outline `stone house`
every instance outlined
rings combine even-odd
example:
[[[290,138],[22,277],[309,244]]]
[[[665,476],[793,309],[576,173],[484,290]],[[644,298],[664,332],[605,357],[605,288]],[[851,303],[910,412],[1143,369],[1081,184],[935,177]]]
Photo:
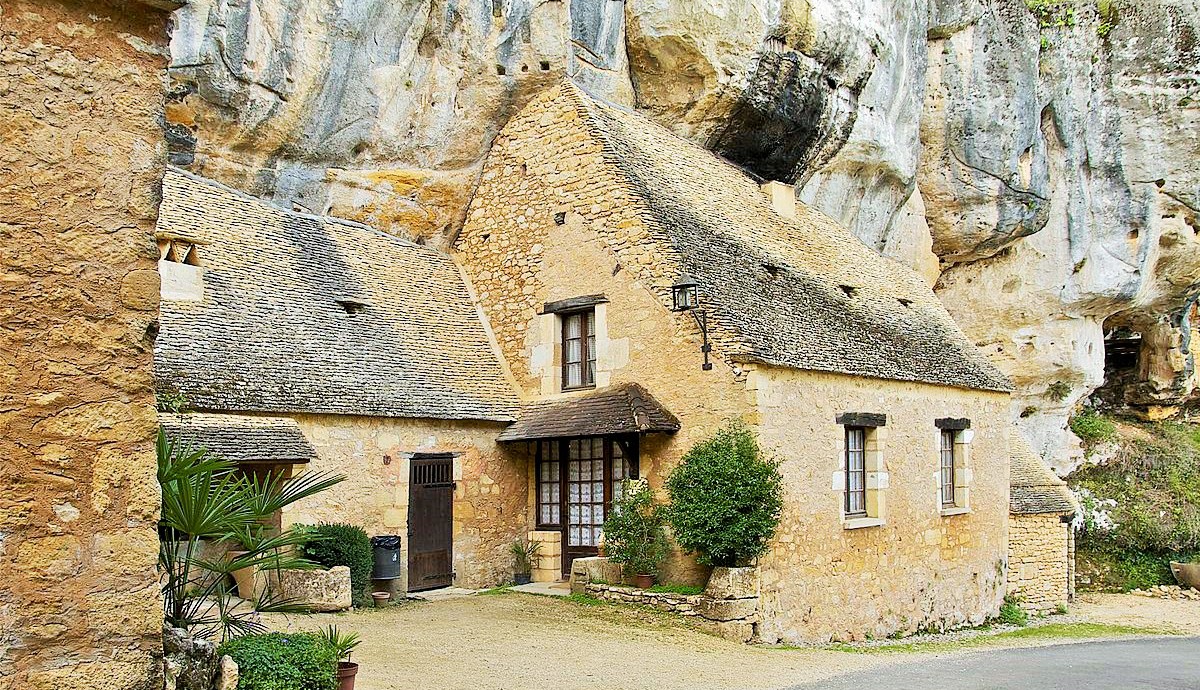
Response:
[[[790,189],[776,183],[762,186],[745,172],[635,113],[598,100],[566,81],[529,103],[500,133],[486,162],[463,229],[453,245],[525,405],[520,420],[498,437],[523,463],[529,480],[531,537],[562,548],[543,570],[552,573],[573,558],[595,553],[606,508],[621,476],[644,477],[656,489],[687,448],[730,418],[743,418],[757,429],[766,449],[782,460],[787,504],[777,536],[762,561],[762,607],[758,635],[767,642],[847,639],[979,622],[997,611],[1004,596],[1008,521],[1009,383],[960,332],[927,285],[912,270],[877,254],[826,216],[795,202]],[[676,557],[664,575],[678,581],[705,577],[688,558]]]
[[[1023,437],[1014,430],[1010,441],[1011,473],[1009,533],[1008,591],[1018,599],[1022,607],[1035,612],[1053,611],[1071,601],[1074,595],[1074,533],[1071,522],[1078,509],[1076,501],[1064,482],[1040,459]]]
[[[325,471],[346,473],[347,481],[279,516],[280,525],[344,520],[364,527],[370,534],[402,534],[402,577],[392,586],[416,590],[448,585],[489,586],[510,575],[509,544],[525,531],[526,476],[503,457],[494,440],[518,410],[516,398],[455,264],[444,254],[351,222],[280,210],[224,186],[176,169],[167,169],[157,230],[162,278],[161,325],[155,347],[155,372],[161,395],[180,398],[193,413],[162,416],[169,433],[233,458],[249,471]],[[410,514],[430,525],[409,525]]]

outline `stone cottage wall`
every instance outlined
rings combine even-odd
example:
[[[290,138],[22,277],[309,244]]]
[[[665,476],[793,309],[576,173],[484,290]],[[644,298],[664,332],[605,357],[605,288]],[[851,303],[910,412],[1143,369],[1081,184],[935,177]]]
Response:
[[[407,576],[409,477],[408,459],[414,453],[455,453],[455,489],[453,504],[453,555],[457,586],[477,588],[494,586],[512,578],[511,543],[527,531],[527,479],[524,461],[507,456],[494,440],[505,425],[499,423],[293,414],[320,457],[306,468],[310,471],[332,471],[347,474],[348,480],[323,493],[293,505],[282,515],[282,524],[329,522],[346,522],[363,527],[370,535],[397,534],[402,537],[402,583]]]
[[[5,0],[0,10],[0,487],[0,688],[125,690],[159,687],[162,617],[156,582],[158,492],[153,445],[156,424],[151,379],[151,351],[159,299],[153,233],[163,158],[162,133],[155,119],[161,112],[167,13],[135,3]]]
[[[1021,606],[1029,611],[1042,612],[1051,611],[1068,602],[1072,595],[1073,534],[1069,523],[1063,523],[1057,514],[1014,515],[1009,516],[1009,574],[1008,591],[1020,599]]]
[[[998,612],[1004,595],[1008,504],[1008,395],[800,371],[763,368],[752,375],[749,383],[760,406],[762,446],[782,461],[786,502],[781,524],[769,554],[762,561],[763,622],[759,634],[766,641],[816,641],[853,639],[978,623]],[[845,431],[834,418],[841,412],[870,412],[887,414],[886,434],[882,438],[885,506],[882,525],[848,530],[840,521],[844,484],[839,482]],[[941,417],[970,418],[973,435],[970,452],[970,513],[942,515],[937,491],[938,433],[933,421]]]
[[[759,639],[769,642],[805,642],[859,639],[976,624],[997,613],[1005,592],[1008,499],[1007,400],[1006,395],[790,370],[761,369],[752,373],[746,386],[758,404],[758,433],[767,452],[782,461],[787,502],[778,534],[762,564],[762,619],[756,631]],[[842,427],[834,422],[836,414],[847,411],[884,412],[888,417],[887,435],[881,442],[887,480],[884,525],[847,530],[840,520],[841,486],[833,481],[841,466]],[[969,417],[972,422],[970,512],[942,515],[937,490],[937,417]],[[668,455],[659,471],[658,478],[678,459]]]

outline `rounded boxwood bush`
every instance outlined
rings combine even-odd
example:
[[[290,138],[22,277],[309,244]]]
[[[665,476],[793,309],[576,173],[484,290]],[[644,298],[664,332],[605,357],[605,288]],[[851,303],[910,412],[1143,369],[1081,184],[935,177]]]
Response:
[[[676,540],[685,550],[696,553],[700,563],[717,566],[735,566],[748,564],[764,554],[779,522],[783,504],[782,478],[777,462],[763,457],[754,433],[738,420],[719,429],[712,437],[693,446],[669,475],[665,485],[670,497],[668,515]]]
[[[218,655],[230,655],[238,665],[239,679],[238,690],[336,690],[337,650],[319,635],[312,633],[267,633],[246,635],[228,640],[218,647]]]
[[[371,603],[369,591],[374,559],[370,539],[363,528],[353,525],[341,523],[323,523],[314,527],[303,527],[313,538],[307,541],[302,549],[304,557],[317,563],[326,568],[337,566],[347,566],[351,572],[352,593],[354,605],[362,607]]]

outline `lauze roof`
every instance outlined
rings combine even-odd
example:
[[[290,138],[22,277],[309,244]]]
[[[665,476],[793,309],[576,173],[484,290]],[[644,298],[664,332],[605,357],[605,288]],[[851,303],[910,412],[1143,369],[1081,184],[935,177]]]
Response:
[[[165,176],[158,228],[161,235],[190,237],[200,244],[204,289],[203,301],[163,300],[154,360],[159,387],[180,392],[193,408],[207,410],[327,413],[403,417],[495,420],[513,420],[518,405],[455,264],[444,254],[354,223],[284,211],[202,178],[172,168]]]
[[[205,449],[218,456],[237,463],[283,463],[292,464],[307,463],[317,458],[316,451],[304,436],[297,422],[291,418],[250,416],[230,414],[204,414],[200,413],[178,414],[159,413],[158,420],[167,439],[193,450]]]
[[[520,419],[500,434],[498,441],[512,441],[584,436],[601,436],[618,434],[659,432],[672,433],[679,430],[680,422],[642,387],[633,383],[626,383],[579,396],[562,399],[529,403],[522,412]]]
[[[1007,392],[1010,383],[966,338],[928,286],[908,267],[878,254],[826,215],[797,202],[797,219],[787,220],[775,212],[752,178],[728,162],[635,113],[592,97],[567,81],[560,87],[605,149],[607,158],[626,182],[631,193],[643,201],[643,217],[661,245],[661,255],[676,258],[675,270],[697,277],[714,328],[717,344],[726,356],[780,366]]]
[[[1078,510],[1075,499],[1066,485],[1038,456],[1020,434],[1014,430],[1010,435],[1010,512],[1017,514],[1071,514]]]

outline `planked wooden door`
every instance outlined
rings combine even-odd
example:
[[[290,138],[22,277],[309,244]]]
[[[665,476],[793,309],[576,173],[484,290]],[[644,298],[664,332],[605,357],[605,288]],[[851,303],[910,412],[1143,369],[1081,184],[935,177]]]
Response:
[[[451,455],[416,455],[410,461],[408,532],[408,591],[419,591],[449,586],[453,581],[452,522],[452,503],[454,488]]]

